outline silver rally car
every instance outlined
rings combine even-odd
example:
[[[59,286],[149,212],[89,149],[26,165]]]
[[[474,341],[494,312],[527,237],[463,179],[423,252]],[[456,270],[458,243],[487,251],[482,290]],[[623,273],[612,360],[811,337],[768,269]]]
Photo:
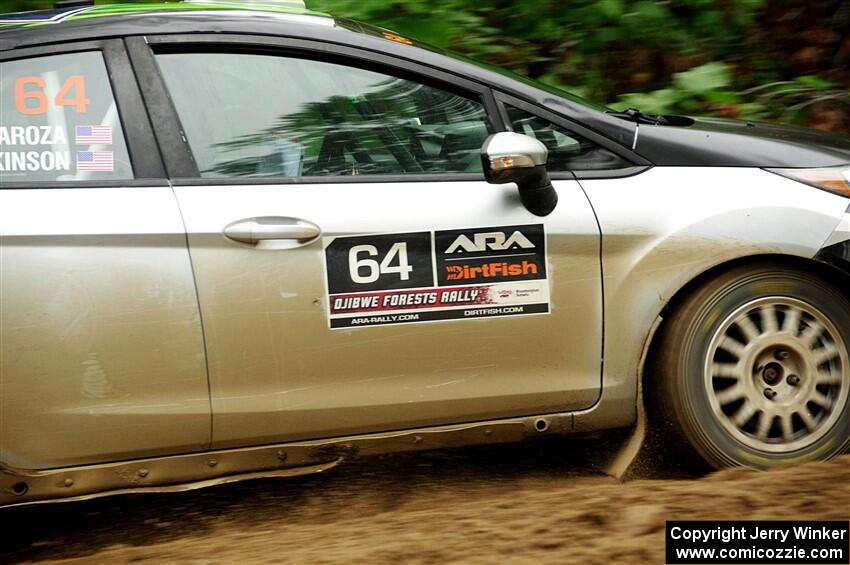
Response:
[[[534,435],[587,433],[633,426],[643,405],[670,461],[693,457],[715,467],[738,465],[767,468],[832,457],[850,445],[850,139],[771,125],[613,111],[424,45],[393,32],[287,5],[184,4],[88,6],[0,16],[0,502],[11,505],[116,493],[189,488],[259,476],[283,476],[325,470],[352,456],[480,443],[512,442]]]

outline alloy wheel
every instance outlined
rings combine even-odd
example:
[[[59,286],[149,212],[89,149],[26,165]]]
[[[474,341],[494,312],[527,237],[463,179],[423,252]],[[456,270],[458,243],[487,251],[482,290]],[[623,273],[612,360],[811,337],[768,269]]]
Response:
[[[730,435],[749,448],[777,454],[791,452],[811,446],[832,428],[846,406],[850,387],[850,360],[847,343],[829,317],[810,304],[790,297],[767,297],[751,301],[737,309],[720,324],[710,342],[706,358],[704,385],[714,417]]]

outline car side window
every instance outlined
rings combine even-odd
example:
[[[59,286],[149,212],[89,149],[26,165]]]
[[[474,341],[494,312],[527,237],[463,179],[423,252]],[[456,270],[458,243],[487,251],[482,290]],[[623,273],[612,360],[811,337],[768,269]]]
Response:
[[[415,81],[335,63],[264,54],[204,53],[158,53],[157,60],[202,178],[389,175],[481,172],[479,151],[491,128],[481,101]]]
[[[531,136],[542,142],[549,151],[547,168],[549,172],[559,172],[615,169],[629,167],[631,163],[605,148],[577,134],[555,124],[518,108],[509,105],[505,106],[514,132]]]
[[[88,51],[0,62],[0,183],[133,179],[133,172],[118,112],[102,54],[96,51]]]

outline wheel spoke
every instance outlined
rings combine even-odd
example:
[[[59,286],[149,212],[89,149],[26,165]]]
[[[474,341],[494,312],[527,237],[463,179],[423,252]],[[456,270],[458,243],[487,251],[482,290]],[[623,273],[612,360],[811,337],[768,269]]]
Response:
[[[763,411],[760,413],[757,430],[755,435],[762,441],[766,441],[768,437],[768,434],[772,425],[774,416]]]
[[[723,406],[737,400],[741,399],[746,394],[743,388],[739,383],[734,385],[716,393],[716,398],[722,407]]]
[[[739,359],[743,357],[745,350],[745,346],[736,340],[728,336],[725,336],[718,345],[718,347],[732,354]]]
[[[787,442],[792,440],[794,435],[793,428],[792,418],[791,414],[784,414],[780,416],[782,435],[782,439]]]
[[[793,335],[796,336],[798,332],[802,314],[800,310],[792,307],[786,312],[786,316],[783,322],[782,331],[789,332]]]
[[[829,399],[825,395],[819,391],[815,389],[812,393],[809,399],[812,402],[825,409],[829,409],[831,404]]]
[[[824,326],[817,321],[813,320],[807,322],[808,326],[802,333],[801,338],[806,347],[810,348],[813,347],[825,329]]]
[[[745,402],[741,407],[735,414],[733,418],[733,421],[738,428],[742,428],[745,424],[746,425],[755,413],[756,411],[755,407],[749,402]]]
[[[739,366],[737,364],[727,363],[714,363],[712,366],[712,375],[716,377],[722,377],[738,379],[740,376]]]
[[[818,371],[815,381],[816,385],[835,385],[841,383],[841,375],[834,371],[822,371]]]
[[[745,316],[736,322],[736,323],[746,338],[747,342],[751,342],[755,340],[759,337],[760,333],[755,324],[749,316]]]
[[[808,432],[814,431],[816,424],[813,417],[808,411],[804,409],[798,413]]]
[[[828,344],[823,347],[814,351],[814,362],[817,367],[831,360],[840,354],[834,344]]]
[[[768,334],[777,333],[779,329],[776,309],[774,305],[767,305],[760,309],[762,321],[763,332]]]

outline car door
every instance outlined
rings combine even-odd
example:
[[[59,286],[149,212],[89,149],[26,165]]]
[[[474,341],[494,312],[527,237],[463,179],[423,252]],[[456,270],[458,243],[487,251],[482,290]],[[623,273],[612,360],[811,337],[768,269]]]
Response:
[[[0,54],[0,341],[0,464],[25,469],[45,469],[207,449],[210,442],[209,396],[198,306],[182,222],[176,200],[168,185],[136,83],[121,40],[8,51]]]
[[[560,203],[554,213],[542,219],[522,208],[515,187],[487,185],[481,172],[480,147],[488,134],[503,128],[488,88],[436,70],[401,64],[384,55],[304,41],[249,37],[223,39],[194,36],[190,38],[147,38],[134,43],[132,52],[150,108],[156,108],[161,146],[171,145],[169,171],[186,225],[203,318],[211,383],[214,446],[223,447],[575,410],[591,406],[599,396],[602,316],[598,226],[587,200],[575,180],[557,181]]]

